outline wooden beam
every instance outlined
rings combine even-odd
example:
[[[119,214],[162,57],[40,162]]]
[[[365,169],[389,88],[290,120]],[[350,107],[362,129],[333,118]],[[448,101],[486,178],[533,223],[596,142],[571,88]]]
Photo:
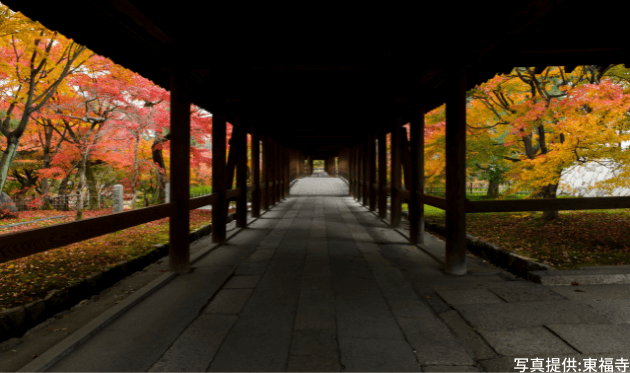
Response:
[[[465,71],[455,69],[450,71],[447,80],[448,87],[446,101],[446,203],[446,272],[455,275],[463,275],[467,274],[466,255],[466,218],[465,205],[466,197],[465,193],[466,181],[466,77]]]
[[[226,239],[227,207],[226,190],[227,192],[226,165],[226,103],[224,99],[218,102],[213,113],[212,140],[212,183],[213,193],[217,194],[217,199],[213,206],[212,213],[212,238],[215,243],[224,243]]]
[[[379,218],[384,219],[387,217],[387,193],[385,189],[386,185],[387,169],[387,143],[386,131],[383,127],[378,133],[378,206]]]
[[[235,118],[235,126],[241,128],[241,130],[232,132],[234,137],[236,135],[235,142],[239,151],[237,154],[237,180],[236,185],[241,191],[236,200],[236,225],[240,228],[247,228],[247,199],[248,195],[247,190],[247,175],[248,167],[247,163],[248,159],[247,142],[247,132],[244,126],[239,123],[238,114]]]
[[[392,133],[391,156],[391,165],[390,186],[391,190],[390,225],[393,229],[400,225],[401,217],[401,199],[397,189],[401,187],[401,153],[402,131],[402,119],[399,115],[396,119],[396,123]]]
[[[190,174],[190,118],[191,114],[188,81],[188,72],[176,69],[171,71],[170,78],[170,134],[171,138],[170,153],[170,201],[174,204],[175,208],[171,210],[169,221],[169,267],[172,272],[183,273],[189,269],[189,224]]]
[[[252,193],[252,217],[260,217],[261,203],[260,178],[260,136],[258,128],[254,126],[252,133],[252,178],[254,189]]]

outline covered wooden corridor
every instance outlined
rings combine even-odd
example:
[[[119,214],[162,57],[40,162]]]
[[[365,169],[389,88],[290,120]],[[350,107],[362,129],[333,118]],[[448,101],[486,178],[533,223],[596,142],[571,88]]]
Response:
[[[577,295],[504,278],[500,270],[487,276],[471,276],[470,270],[483,265],[466,257],[466,213],[630,208],[630,197],[471,202],[466,199],[466,91],[515,66],[533,66],[539,72],[549,65],[574,69],[578,64],[627,63],[630,52],[624,24],[599,17],[583,28],[575,27],[574,20],[584,17],[584,9],[563,0],[520,0],[501,3],[483,2],[434,2],[380,8],[304,7],[273,9],[271,5],[189,1],[167,2],[163,6],[147,0],[75,0],[40,2],[6,0],[7,5],[170,90],[170,203],[0,237],[0,262],[9,261],[167,217],[170,217],[169,258],[171,281],[69,355],[46,366],[52,370],[109,371],[173,370],[384,370],[413,371],[446,364],[459,370],[492,369],[513,372],[514,356],[587,354],[574,327],[593,324],[616,333],[626,329],[573,299]],[[212,112],[212,195],[190,199],[190,103]],[[445,128],[446,198],[429,195],[424,191],[424,113],[446,103]],[[349,197],[290,196],[291,184],[312,174],[314,160],[324,160],[327,174],[347,181]],[[212,204],[212,236],[195,244],[216,248],[204,257],[190,256],[189,210]],[[444,244],[423,232],[423,205],[428,204],[446,210],[446,231]],[[236,201],[237,226],[243,230],[232,238],[226,228],[229,201]],[[405,238],[394,231],[401,223],[403,202],[409,205],[409,232]],[[251,178],[247,180],[247,135],[251,136]],[[618,2],[606,1],[597,7],[623,13]],[[234,124],[229,155],[226,148],[226,123]],[[208,338],[196,338],[210,329],[217,331]],[[559,39],[557,30],[572,30]],[[106,354],[94,360],[94,350]]]

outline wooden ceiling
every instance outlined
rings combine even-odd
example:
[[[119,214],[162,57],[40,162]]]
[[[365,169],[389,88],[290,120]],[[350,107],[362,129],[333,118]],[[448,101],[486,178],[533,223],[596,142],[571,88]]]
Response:
[[[240,124],[259,126],[274,134],[287,146],[301,149],[316,158],[335,155],[339,149],[352,144],[369,129],[392,125],[396,114],[406,118],[412,105],[421,100],[428,111],[444,103],[446,75],[450,70],[467,69],[469,88],[515,66],[537,66],[608,63],[624,63],[628,55],[627,42],[622,42],[623,22],[612,22],[600,13],[624,14],[618,3],[606,0],[597,4],[597,15],[587,8],[561,0],[516,0],[501,2],[500,7],[494,2],[411,2],[407,5],[345,6],[310,2],[282,5],[180,0],[176,2],[160,2],[141,0],[76,0],[37,2],[6,0],[5,4],[151,80],[165,89],[169,88],[169,70],[175,66],[192,70],[192,101],[211,112],[217,99],[228,98],[228,121],[238,112]]]

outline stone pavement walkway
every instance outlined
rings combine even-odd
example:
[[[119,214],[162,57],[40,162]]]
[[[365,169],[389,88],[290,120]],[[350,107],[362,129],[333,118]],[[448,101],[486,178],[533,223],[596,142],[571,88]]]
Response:
[[[347,196],[349,193],[349,185],[341,179],[328,177],[324,172],[319,174],[313,174],[315,176],[298,179],[291,188],[290,193],[293,196],[313,196],[317,195],[324,196],[322,195],[331,196]]]
[[[172,280],[54,365],[50,371],[485,371],[515,371],[517,357],[529,368],[540,362],[544,372],[557,361],[560,373],[572,362],[582,372],[596,358],[596,371],[604,371],[601,365],[621,368],[630,355],[630,285],[605,285],[548,287],[518,279],[478,259],[469,256],[469,274],[465,276],[445,275],[441,261],[445,244],[430,234],[422,249],[406,244],[406,239],[350,197],[289,197],[232,239],[194,264],[194,270]]]

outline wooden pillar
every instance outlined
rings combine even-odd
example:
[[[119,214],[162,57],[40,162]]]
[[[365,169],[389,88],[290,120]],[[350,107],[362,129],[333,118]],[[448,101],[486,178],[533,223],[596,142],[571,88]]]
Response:
[[[269,188],[269,196],[270,208],[274,206],[276,202],[276,195],[275,191],[276,185],[275,180],[276,182],[276,171],[277,161],[276,156],[277,150],[275,147],[275,141],[270,137],[269,141],[270,147],[269,146],[270,154],[269,158],[270,180],[271,185]]]
[[[227,203],[226,198],[226,189],[227,185],[226,174],[226,103],[224,99],[218,102],[217,108],[213,114],[212,139],[212,191],[217,197],[213,205],[212,214],[212,238],[215,243],[224,243],[226,240]]]
[[[409,211],[410,233],[410,243],[413,245],[424,243],[424,197],[417,192],[423,193],[424,173],[424,110],[422,106],[418,106],[413,108],[410,124],[410,156],[411,160],[410,165],[411,169],[410,182],[410,196]]]
[[[252,193],[252,217],[259,217],[261,208],[260,171],[260,138],[258,129],[255,126],[252,131],[252,137],[251,135],[252,143],[252,178],[254,189]]]
[[[273,203],[274,205],[280,202],[280,187],[279,183],[280,177],[280,151],[278,142],[274,137],[273,144],[273,153],[274,151],[273,158],[274,159],[273,166],[273,178],[274,182],[273,193]]]
[[[353,155],[352,148],[348,148],[348,153],[347,151],[348,157],[348,175],[347,175],[349,186],[349,193],[351,197],[354,197],[354,178],[352,170],[353,170]]]
[[[169,219],[169,269],[174,272],[183,273],[189,269],[189,204],[190,194],[189,190],[190,170],[190,101],[188,89],[188,77],[186,71],[172,70],[170,76],[171,97],[170,102],[171,113],[170,121],[171,144],[170,149],[170,203],[175,204]]]
[[[269,184],[271,176],[270,173],[270,146],[268,134],[264,133],[262,134],[263,146],[263,153],[262,151],[263,159],[263,182],[264,188],[262,191],[262,206],[265,211],[269,210],[271,202],[270,201],[270,191]]]
[[[448,78],[448,88],[446,102],[446,192],[446,273],[457,275],[463,275],[467,274],[466,257],[466,227],[465,198],[466,164],[465,160],[466,152],[466,71],[452,70]]]
[[[361,178],[363,178],[363,189],[361,192],[363,198],[361,200],[364,206],[368,206],[368,201],[370,194],[369,186],[368,181],[368,175],[367,171],[368,169],[367,162],[368,158],[367,151],[367,138],[363,137],[363,141],[361,141]]]
[[[391,176],[390,174],[391,201],[390,212],[391,210],[390,225],[393,229],[400,225],[401,217],[401,199],[399,195],[398,189],[401,188],[401,159],[400,155],[401,151],[401,141],[402,117],[397,116],[394,130],[392,131],[391,158]]]
[[[379,218],[385,219],[387,216],[387,193],[385,189],[387,174],[387,145],[386,130],[383,129],[378,132],[378,203]]]
[[[247,195],[248,197],[247,185],[247,132],[245,128],[241,127],[241,131],[235,132],[237,137],[233,143],[237,144],[236,177],[236,187],[241,189],[240,195],[236,197],[236,223],[238,228],[245,228],[247,225]],[[242,126],[238,123],[238,115],[235,121],[235,126]]]
[[[370,211],[376,211],[376,189],[373,187],[376,181],[375,144],[375,137],[373,132],[370,132],[368,136],[368,169],[369,197],[369,207]]]
[[[361,196],[361,190],[360,167],[360,159],[359,154],[360,156],[359,148],[358,144],[354,146],[355,164],[355,168],[354,172],[355,172],[356,181],[355,192],[356,190],[355,199],[359,202],[360,202]]]

